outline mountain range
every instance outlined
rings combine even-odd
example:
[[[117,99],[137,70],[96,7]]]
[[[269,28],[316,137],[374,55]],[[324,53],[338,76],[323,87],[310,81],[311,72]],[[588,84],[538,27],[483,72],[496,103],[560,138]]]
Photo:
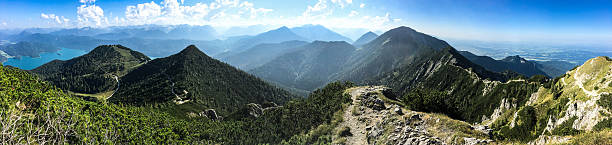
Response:
[[[302,36],[306,38],[311,41],[344,41],[348,43],[352,43],[354,41],[352,40],[335,32],[321,25],[302,25],[304,26],[290,28],[290,30],[300,36]]]
[[[147,104],[169,104],[179,109],[173,110],[180,113],[195,112],[201,112],[206,109],[213,108],[224,114],[230,113],[240,106],[249,103],[258,103],[271,102],[282,104],[294,96],[282,90],[269,85],[263,81],[217,60],[212,59],[193,45],[189,46],[177,54],[164,58],[152,60],[143,54],[120,45],[103,45],[82,56],[65,61],[55,60],[31,71],[41,78],[61,88],[85,97],[93,97],[97,100],[141,106]]]
[[[409,65],[416,61],[420,61],[426,55],[451,47],[445,42],[430,36],[415,31],[407,27],[401,27],[391,30],[385,33],[358,49],[348,43],[332,42],[314,42],[306,46],[300,51],[279,56],[277,59],[250,71],[255,75],[288,86],[301,89],[309,90],[313,90],[335,80],[347,80],[356,82],[360,82],[393,70],[402,66]],[[320,51],[320,48],[339,49],[332,53]],[[316,75],[308,76],[314,70],[319,70]],[[321,45],[326,43],[334,46]]]
[[[281,104],[287,101],[294,96],[287,92],[270,85],[257,78],[220,61],[214,59],[208,56],[194,46],[190,45],[179,53],[163,58],[155,59],[140,66],[124,76],[120,78],[121,82],[121,86],[113,97],[109,98],[110,102],[122,103],[138,105],[161,103],[169,103],[183,109],[183,111],[199,112],[209,108],[213,108],[224,114],[236,111],[235,109],[248,103],[259,103],[272,102]]]
[[[467,58],[471,61],[476,63],[481,66],[485,67],[488,70],[496,72],[513,71],[526,76],[530,77],[534,75],[543,75],[548,76],[546,73],[539,69],[537,63],[530,61],[524,59],[519,56],[509,56],[501,60],[494,60],[493,58],[486,56],[477,56],[469,52],[465,51],[460,51],[460,54]]]
[[[332,80],[331,76],[338,72],[343,66],[345,62],[356,49],[355,47],[343,41],[323,42],[325,41],[317,41],[303,46],[297,51],[285,54],[259,67],[252,69],[250,73],[267,80],[277,82],[285,86],[309,91],[318,88]]]
[[[299,32],[283,27],[254,36],[242,36],[224,40],[204,41],[178,40],[162,40],[135,38],[124,39],[133,43],[155,42],[148,45],[157,45],[161,42],[178,41],[186,43],[197,42],[210,45],[220,60],[213,58],[193,44],[167,57],[152,59],[137,50],[119,45],[100,45],[85,55],[66,61],[52,61],[29,72],[0,65],[0,104],[1,110],[0,123],[25,121],[27,123],[13,125],[18,134],[7,133],[1,137],[12,136],[27,138],[22,132],[47,135],[44,139],[65,143],[113,143],[244,144],[452,144],[460,143],[471,144],[505,143],[532,144],[560,143],[609,144],[611,140],[612,60],[605,56],[593,58],[553,79],[563,68],[571,66],[564,63],[529,61],[518,56],[510,56],[500,60],[459,51],[444,41],[402,25],[379,35],[367,33],[353,44],[346,41],[311,40],[318,35]],[[21,39],[51,40],[57,36],[49,34],[24,34]],[[308,97],[300,97],[280,88],[309,92]],[[46,132],[34,128],[52,128],[60,131]],[[344,39],[329,33],[329,39]],[[69,36],[75,38],[90,36]],[[64,135],[57,132],[69,132]]]
[[[308,44],[308,42],[295,40],[293,41],[287,41],[279,43],[268,43],[260,44],[242,52],[223,58],[221,60],[239,68],[243,70],[248,71],[252,69],[260,66],[267,63],[280,56],[284,54],[300,50],[301,46]]]
[[[512,71],[530,77],[534,75],[544,75],[550,77],[557,77],[563,75],[566,71],[571,69],[577,65],[568,62],[562,61],[534,61],[526,60],[518,56],[509,56],[505,58],[500,60],[496,60],[490,57],[486,56],[478,56],[471,53],[467,51],[460,51],[460,53],[471,61],[480,65],[491,71],[497,72]]]

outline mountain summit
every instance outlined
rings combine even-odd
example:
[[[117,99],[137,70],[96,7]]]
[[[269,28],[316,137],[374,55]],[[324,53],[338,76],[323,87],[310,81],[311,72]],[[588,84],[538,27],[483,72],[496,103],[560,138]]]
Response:
[[[356,40],[353,44],[355,46],[360,46],[366,44],[375,39],[380,35],[378,35],[370,31],[364,34]]]
[[[433,53],[452,46],[443,41],[425,34],[416,31],[408,27],[403,26],[397,28],[391,29],[365,45],[354,54],[349,60],[338,77],[343,80],[360,81],[366,78],[373,77],[392,70],[403,65],[410,64],[421,57],[420,56]]]
[[[466,51],[460,51],[459,53],[471,61],[485,68],[490,71],[496,72],[513,71],[520,74],[530,77],[536,75],[542,75],[549,76],[537,66],[540,66],[535,62],[529,61],[517,55],[515,56],[509,56],[501,60],[496,60],[490,57],[486,56],[478,56]]]
[[[122,82],[121,87],[117,92],[110,100],[111,102],[132,104],[137,105],[154,104],[158,103],[165,104],[173,104],[184,107],[178,107],[179,112],[192,112],[197,113],[212,108],[223,114],[231,112],[247,103],[261,103],[268,102],[283,103],[289,100],[293,96],[282,90],[272,86],[257,78],[220,61],[214,59],[208,56],[201,51],[194,45],[190,45],[180,52],[165,58],[161,58],[153,60],[143,65],[121,78]]]
[[[123,76],[136,67],[150,60],[150,58],[141,53],[120,45],[103,45],[97,47],[85,55],[81,56],[65,61],[55,60],[32,70],[32,72],[38,75],[44,80],[48,81],[60,88],[74,92],[89,94],[102,93],[110,90],[115,87],[116,83],[115,77]]]
[[[177,55],[186,57],[190,57],[205,56],[209,56],[207,55],[194,45],[190,45],[175,55]]]
[[[286,26],[284,26],[277,29],[272,30],[259,34],[255,36],[247,37],[239,40],[233,44],[232,44],[231,48],[233,52],[234,53],[238,53],[260,44],[269,43],[278,43],[282,42],[295,40],[304,41],[308,41],[308,39],[296,34]]]
[[[295,32],[296,34],[304,37],[313,41],[318,41],[316,40],[323,41],[344,41],[348,43],[352,43],[351,39],[341,35],[321,25],[303,25],[303,26],[291,28],[291,31]]]

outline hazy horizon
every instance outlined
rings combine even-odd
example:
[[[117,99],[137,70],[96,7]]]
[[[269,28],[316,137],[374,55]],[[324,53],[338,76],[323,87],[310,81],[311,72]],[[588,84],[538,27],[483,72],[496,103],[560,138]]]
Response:
[[[382,0],[378,1],[362,0],[321,0],[287,1],[276,0],[270,1],[218,0],[157,0],[147,1],[143,0],[129,1],[107,0],[63,0],[50,2],[42,0],[2,1],[0,3],[0,29],[31,28],[69,28],[92,27],[125,26],[153,24],[162,25],[210,25],[219,30],[228,29],[235,26],[245,27],[255,25],[269,26],[268,30],[274,27],[284,26],[293,27],[309,24],[320,24],[353,39],[361,32],[374,31],[380,33],[399,26],[407,26],[421,32],[442,38],[485,41],[518,42],[531,42],[552,44],[583,45],[594,45],[612,48],[612,28],[612,8],[606,7],[612,2],[602,1],[594,1],[589,3],[566,1],[467,1],[458,2],[449,0],[427,1]]]

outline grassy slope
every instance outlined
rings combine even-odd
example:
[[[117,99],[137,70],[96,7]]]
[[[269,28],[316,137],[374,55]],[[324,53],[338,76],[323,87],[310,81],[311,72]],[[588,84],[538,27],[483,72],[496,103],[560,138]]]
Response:
[[[612,70],[612,61],[604,57],[600,57],[587,61],[583,66],[573,69],[568,73],[550,82],[550,87],[543,86],[536,92],[532,102],[513,110],[518,110],[517,116],[511,113],[507,113],[495,121],[492,126],[496,131],[498,139],[525,141],[536,139],[541,135],[566,136],[576,136],[579,140],[583,134],[590,135],[596,135],[601,130],[612,128],[609,122],[609,118],[611,109],[605,105],[611,97],[610,95],[605,95],[605,93],[610,93],[611,87],[608,86]],[[584,109],[595,111],[599,110],[601,116],[595,118],[598,124],[589,124],[594,128],[585,128],[585,126],[580,126],[577,130],[575,122],[578,118],[575,116],[567,116],[567,109],[578,103],[585,102],[599,98],[596,105]],[[554,128],[546,130],[549,119],[558,120],[565,117],[569,119],[562,122]],[[592,91],[598,94],[603,93],[600,97],[588,95],[585,91]],[[579,84],[583,84],[584,92]],[[605,107],[597,110],[597,106]],[[598,87],[597,91],[594,87]],[[516,126],[512,126],[513,122]]]
[[[341,109],[347,97],[342,95],[344,90],[352,85],[349,83],[333,83],[322,89],[313,92],[308,99],[298,99],[290,102],[283,107],[268,110],[263,117],[214,122],[202,117],[183,119],[175,118],[168,114],[149,107],[141,107],[121,106],[108,103],[85,101],[78,97],[72,96],[26,72],[15,68],[0,66],[0,120],[2,135],[0,139],[0,144],[9,144],[42,143],[61,144],[65,143],[74,144],[203,144],[244,144],[277,143],[289,139],[293,136],[307,132],[311,129],[322,124],[331,122],[334,113]]]

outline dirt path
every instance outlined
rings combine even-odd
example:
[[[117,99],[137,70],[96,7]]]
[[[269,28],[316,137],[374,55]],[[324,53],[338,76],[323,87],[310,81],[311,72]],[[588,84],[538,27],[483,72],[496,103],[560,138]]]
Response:
[[[113,74],[113,76],[117,83],[116,90],[115,88],[114,92],[109,96],[105,98],[108,99],[110,98],[119,90],[120,84],[118,76],[117,76]]]
[[[583,84],[584,78],[580,77],[577,77],[577,75],[579,72],[581,68],[582,67],[578,67],[576,70],[575,74],[573,75],[574,81],[575,79],[575,84],[579,86],[580,90],[581,88],[583,92],[589,96],[597,96],[601,94],[597,92],[599,91],[592,90],[594,91],[592,91],[586,90],[583,86]],[[592,64],[592,61],[591,62]]]
[[[359,87],[351,90],[350,93],[352,101],[353,101],[350,106],[348,106],[343,115],[344,120],[340,125],[340,127],[349,127],[351,132],[352,136],[348,136],[346,144],[351,145],[364,145],[368,144],[367,142],[367,138],[365,130],[366,125],[365,123],[358,120],[358,116],[353,116],[352,113],[353,108],[358,107],[360,101],[356,98],[362,94],[362,93],[366,92],[366,87]]]

